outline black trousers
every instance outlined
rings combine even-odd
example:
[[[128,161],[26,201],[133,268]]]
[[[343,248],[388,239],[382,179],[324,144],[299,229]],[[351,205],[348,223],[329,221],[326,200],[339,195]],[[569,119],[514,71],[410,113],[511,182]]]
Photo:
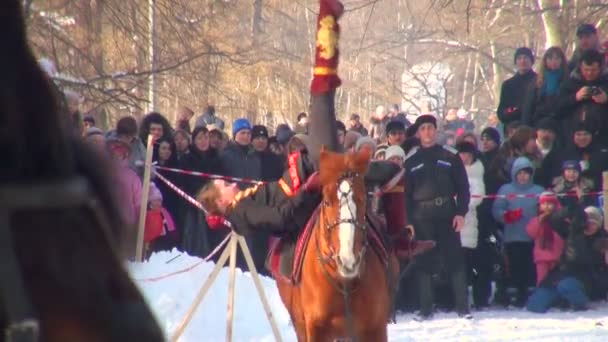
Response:
[[[536,271],[533,259],[533,248],[534,246],[532,242],[512,242],[504,244],[507,256],[508,266],[508,285],[517,289],[517,297],[518,301],[524,301],[527,297],[527,288],[535,286],[536,280]]]
[[[437,244],[433,250],[418,257],[419,266],[416,275],[418,287],[420,309],[421,315],[431,314],[434,300],[432,275],[444,273],[452,289],[455,309],[459,312],[468,312],[468,296],[464,254],[461,247],[460,236],[452,226],[453,216],[440,215],[440,217],[427,216],[415,218],[416,238],[422,240],[435,240]]]
[[[465,256],[466,269],[468,282],[472,286],[473,302],[476,307],[483,307],[488,306],[488,301],[491,295],[492,267],[492,263],[485,250],[488,247],[484,245],[478,245],[478,247],[474,249],[463,247],[463,252]]]

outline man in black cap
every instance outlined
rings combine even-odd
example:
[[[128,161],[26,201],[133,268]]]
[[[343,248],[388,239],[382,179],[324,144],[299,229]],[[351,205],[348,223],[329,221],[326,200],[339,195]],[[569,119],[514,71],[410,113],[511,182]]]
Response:
[[[522,118],[522,110],[527,91],[531,82],[535,81],[536,73],[531,69],[534,62],[534,56],[531,50],[526,47],[519,47],[514,54],[514,63],[518,72],[512,77],[503,82],[501,89],[500,101],[497,111],[497,115],[499,119],[505,127],[510,123],[514,121],[520,121]]]
[[[573,54],[568,65],[570,71],[575,71],[580,63],[581,57],[583,53],[589,50],[593,50],[600,51],[600,44],[599,39],[596,27],[592,24],[584,23],[579,25],[576,31],[577,42],[577,46],[573,53]]]
[[[454,151],[436,144],[437,126],[435,117],[428,115],[421,115],[415,122],[420,143],[419,149],[405,161],[405,187],[406,211],[415,231],[417,239],[437,241],[437,246],[433,252],[419,257],[419,268],[417,274],[418,289],[420,298],[420,312],[418,318],[422,320],[430,318],[432,314],[433,298],[431,276],[443,272],[449,274],[454,296],[455,309],[460,317],[471,318],[469,313],[466,274],[459,233],[464,224],[464,217],[467,212],[470,199],[468,178],[463,163]]]
[[[405,141],[406,137],[406,131],[404,123],[400,121],[396,120],[391,120],[386,126],[387,142],[388,146],[397,145],[401,145]]]
[[[537,136],[536,143],[542,156],[542,163],[540,169],[537,170],[534,175],[534,183],[542,186],[549,189],[552,185],[554,168],[561,168],[559,152],[561,146],[557,138],[558,130],[558,124],[553,118],[543,118],[536,124],[536,134]]]

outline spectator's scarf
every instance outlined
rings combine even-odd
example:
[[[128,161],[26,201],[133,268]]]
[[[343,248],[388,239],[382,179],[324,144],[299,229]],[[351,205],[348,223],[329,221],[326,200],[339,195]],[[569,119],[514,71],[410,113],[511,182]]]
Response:
[[[544,80],[543,85],[541,91],[541,95],[550,96],[557,95],[560,87],[560,81],[563,75],[563,71],[560,69],[556,70],[546,70],[544,76]]]

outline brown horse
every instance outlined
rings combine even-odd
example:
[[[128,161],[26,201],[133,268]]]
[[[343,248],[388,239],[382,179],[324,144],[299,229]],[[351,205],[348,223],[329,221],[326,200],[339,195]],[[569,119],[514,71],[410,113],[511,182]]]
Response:
[[[387,264],[371,249],[365,217],[366,213],[366,190],[364,184],[364,177],[369,164],[370,150],[364,149],[360,152],[343,155],[322,150],[320,157],[320,177],[323,189],[323,200],[309,242],[306,246],[300,283],[296,285],[283,280],[276,280],[281,298],[290,314],[299,341],[332,341],[336,339],[349,339],[353,341],[386,341],[391,298],[389,288]],[[397,259],[391,256],[388,263],[393,271],[398,267]]]
[[[52,83],[44,75],[28,46],[21,0],[4,0],[0,6],[0,44],[12,53],[0,55],[0,134],[3,158],[0,171],[0,341],[47,341],[51,342],[110,341],[163,341],[164,337],[150,310],[123,265],[121,238],[126,229],[115,192],[118,182],[112,179],[108,161],[97,151],[71,135],[67,121],[71,116],[60,110]]]

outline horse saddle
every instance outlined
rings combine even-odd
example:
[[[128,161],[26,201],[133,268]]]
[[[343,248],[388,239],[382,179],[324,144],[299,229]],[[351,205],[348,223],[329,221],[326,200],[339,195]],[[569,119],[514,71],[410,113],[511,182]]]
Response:
[[[289,235],[282,236],[270,249],[266,261],[266,267],[275,279],[279,279],[290,282],[293,286],[300,283],[303,263],[306,250],[316,223],[318,219],[320,210],[320,205],[312,214],[305,227],[296,237]],[[373,215],[367,215],[368,242],[372,249],[378,256],[384,265],[388,264],[389,255],[387,247],[389,243],[382,231],[383,224],[380,217]]]

